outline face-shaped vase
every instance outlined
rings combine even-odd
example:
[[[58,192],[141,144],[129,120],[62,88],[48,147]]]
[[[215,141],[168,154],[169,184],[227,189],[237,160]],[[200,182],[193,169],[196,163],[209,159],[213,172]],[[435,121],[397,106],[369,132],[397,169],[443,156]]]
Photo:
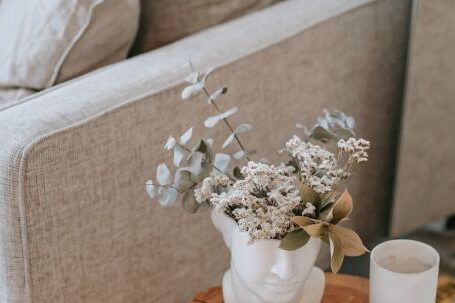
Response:
[[[223,214],[218,213],[212,210],[212,220],[217,228],[222,234],[225,242],[231,253],[231,268],[226,273],[223,279],[223,294],[226,303],[299,303],[308,302],[315,303],[320,301],[324,284],[322,273],[314,273],[314,264],[318,255],[321,243],[319,239],[312,238],[302,247],[293,251],[287,251],[279,248],[279,240],[258,240],[250,245],[248,233],[240,231],[237,222]],[[305,284],[307,280],[314,280],[311,288],[319,294],[310,294],[304,299]],[[319,276],[308,279],[311,274]],[[309,299],[311,297],[320,299]]]

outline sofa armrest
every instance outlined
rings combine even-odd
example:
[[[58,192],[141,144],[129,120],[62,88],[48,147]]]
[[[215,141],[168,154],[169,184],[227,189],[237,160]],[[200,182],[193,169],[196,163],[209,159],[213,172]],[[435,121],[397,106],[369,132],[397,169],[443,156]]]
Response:
[[[190,298],[196,290],[220,282],[222,272],[227,268],[228,257],[221,239],[211,227],[207,214],[183,215],[181,208],[163,209],[148,201],[143,188],[144,181],[151,176],[157,163],[168,160],[162,148],[166,135],[179,134],[192,124],[199,135],[207,133],[201,125],[204,118],[212,113],[204,101],[179,102],[184,77],[188,74],[188,57],[197,69],[218,68],[208,85],[226,84],[231,90],[221,106],[239,106],[240,112],[234,119],[253,122],[257,131],[244,137],[250,145],[272,160],[286,137],[293,133],[293,123],[311,120],[325,107],[335,107],[353,113],[358,119],[359,127],[374,144],[373,157],[367,170],[360,171],[359,181],[353,185],[353,195],[360,201],[353,220],[363,235],[370,236],[385,230],[384,216],[387,212],[387,188],[392,168],[382,164],[393,159],[395,126],[397,125],[405,60],[410,1],[325,0],[317,1],[290,0],[231,22],[210,29],[154,51],[99,70],[32,96],[21,103],[0,112],[0,175],[0,297],[2,302],[152,302],[181,302]],[[227,133],[217,127],[211,135],[219,142]],[[363,215],[362,210],[374,206],[376,211],[370,218]]]

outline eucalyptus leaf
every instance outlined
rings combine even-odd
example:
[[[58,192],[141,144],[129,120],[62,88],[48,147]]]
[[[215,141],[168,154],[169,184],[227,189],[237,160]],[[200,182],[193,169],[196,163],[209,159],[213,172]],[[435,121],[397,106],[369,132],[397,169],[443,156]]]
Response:
[[[238,111],[238,107],[234,107],[223,113],[212,116],[208,118],[204,121],[204,125],[208,128],[212,128],[213,127],[222,120],[232,115]]]
[[[227,87],[222,87],[224,88],[221,88],[216,91],[209,97],[208,102],[209,104],[213,101],[217,100],[221,95],[226,94],[228,90]]]
[[[174,148],[176,144],[176,139],[172,136],[170,136],[167,140],[164,147],[166,150],[170,150]]]
[[[156,195],[155,190],[155,185],[154,185],[152,180],[148,180],[146,183],[146,191],[150,198],[155,198]]]
[[[226,171],[229,165],[231,159],[229,155],[221,153],[217,153],[215,156],[214,163],[213,165],[217,168],[223,172],[227,172]]]
[[[192,153],[188,161],[189,168],[192,175],[197,176],[201,173],[203,160],[204,160],[204,154],[200,152],[197,151]]]
[[[185,82],[186,81],[191,84],[195,84],[199,81],[200,73],[198,72],[193,72],[185,78]]]
[[[237,109],[239,108],[235,107],[233,108],[232,108],[228,110],[220,115],[222,119],[228,118],[230,116],[234,114],[239,110]]]
[[[301,229],[298,229],[291,232],[287,233],[284,237],[280,242],[279,248],[290,251],[298,249],[304,246],[308,241],[310,237],[306,232]]]
[[[159,184],[163,186],[165,185],[169,185],[171,182],[171,174],[166,164],[164,163],[162,163],[158,165],[157,170],[157,174],[156,178]]]
[[[194,190],[189,190],[184,194],[182,202],[183,203],[183,207],[187,212],[194,213],[198,210],[200,205],[196,200],[194,194]]]
[[[177,167],[179,167],[183,159],[185,154],[185,150],[180,145],[176,145],[174,148],[174,153],[173,164]]]
[[[164,187],[160,187],[158,190],[157,196],[159,203],[163,206],[169,206],[173,204],[176,200],[178,196],[178,193],[176,189],[172,188]]]
[[[237,134],[243,133],[248,131],[252,129],[252,125],[247,123],[242,123],[244,124],[241,124],[236,128],[234,132]]]
[[[198,96],[203,90],[204,87],[202,82],[197,82],[199,83],[193,84],[184,88],[181,94],[181,99],[183,100],[187,100],[194,97]]]
[[[232,143],[234,139],[236,134],[235,133],[231,133],[226,139],[223,144],[222,147],[223,149],[227,147],[230,143]]]
[[[191,188],[195,185],[195,183],[191,178],[191,171],[187,168],[181,168],[176,171],[174,178],[174,184],[178,192],[183,193],[190,189]]]
[[[185,144],[191,139],[192,135],[193,127],[189,128],[180,138],[180,144]]]
[[[239,159],[243,158],[246,154],[243,150],[242,150],[235,152],[232,156],[233,158],[238,160]]]

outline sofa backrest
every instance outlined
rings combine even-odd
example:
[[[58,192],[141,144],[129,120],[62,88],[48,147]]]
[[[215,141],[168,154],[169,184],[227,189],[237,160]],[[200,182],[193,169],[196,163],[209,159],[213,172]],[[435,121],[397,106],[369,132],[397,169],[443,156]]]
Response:
[[[132,55],[143,53],[172,42],[191,34],[238,17],[254,11],[258,10],[283,0],[229,0],[231,1],[217,0],[141,0],[141,14],[140,27],[137,35],[136,42],[131,52]]]

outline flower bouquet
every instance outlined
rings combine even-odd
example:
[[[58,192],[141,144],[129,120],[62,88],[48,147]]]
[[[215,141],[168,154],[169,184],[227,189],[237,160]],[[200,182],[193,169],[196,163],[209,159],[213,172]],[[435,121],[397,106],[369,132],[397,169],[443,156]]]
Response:
[[[353,230],[337,225],[349,216],[353,207],[353,199],[343,184],[356,166],[368,160],[368,150],[371,144],[366,140],[357,138],[354,132],[355,124],[354,118],[336,110],[324,110],[324,115],[318,118],[312,128],[296,123],[298,135],[293,135],[279,152],[285,160],[280,163],[273,164],[264,159],[255,157],[255,151],[249,150],[241,140],[242,134],[252,130],[252,125],[248,123],[233,125],[228,119],[238,111],[237,107],[224,110],[217,104],[229,90],[223,86],[212,93],[205,87],[212,70],[205,73],[193,72],[187,77],[188,86],[183,89],[181,96],[183,101],[189,102],[202,94],[216,113],[204,121],[205,127],[212,128],[223,123],[228,133],[219,149],[223,149],[233,144],[238,145],[238,151],[232,154],[217,152],[213,139],[199,139],[190,145],[194,128],[191,127],[179,137],[170,136],[164,146],[165,150],[173,152],[173,164],[176,168],[173,174],[165,163],[158,165],[155,181],[149,180],[146,184],[146,190],[150,197],[157,198],[160,204],[164,206],[170,205],[182,194],[183,208],[191,213],[210,208],[215,212],[227,217],[238,226],[239,231],[247,235],[249,245],[264,240],[278,241],[280,250],[293,251],[301,248],[312,238],[317,238],[329,245],[331,253],[331,268],[333,272],[338,272],[345,256],[358,256],[368,251],[357,234]],[[245,162],[242,166],[231,167],[231,162]]]

